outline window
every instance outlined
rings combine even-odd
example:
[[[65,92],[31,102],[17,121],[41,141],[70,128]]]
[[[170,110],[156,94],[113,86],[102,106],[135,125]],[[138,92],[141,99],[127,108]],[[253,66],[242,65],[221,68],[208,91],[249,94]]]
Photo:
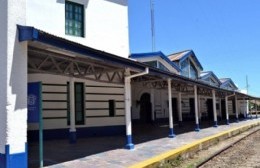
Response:
[[[210,79],[210,84],[213,85],[217,86],[218,85],[216,81],[214,81],[211,77]]]
[[[181,69],[182,71],[181,72],[182,76],[189,77],[189,60],[187,59],[182,62],[181,63]]]
[[[190,64],[190,78],[195,79],[197,79],[198,75],[197,71],[195,67],[191,62]]]
[[[70,35],[72,35],[82,37],[84,36],[84,21],[83,23],[84,17],[84,9],[83,5],[78,4],[73,2],[67,1],[66,0],[65,7],[65,34]]]
[[[157,68],[157,61],[151,61],[147,62],[144,62],[144,63],[153,67]]]
[[[160,62],[159,63],[159,69],[166,71],[170,71]]]
[[[75,123],[76,125],[80,125],[84,124],[85,111],[84,106],[84,84],[82,83],[75,83],[74,86],[74,92],[75,110]],[[67,84],[67,124],[70,125],[70,86],[68,81]]]
[[[187,77],[194,79],[197,79],[198,77],[198,72],[194,65],[193,66],[192,62],[188,59],[185,60],[180,63],[180,65],[182,72],[181,70],[181,75]]]
[[[75,83],[74,87],[75,87],[75,115],[75,120],[77,121],[75,121],[77,125],[84,124],[84,115],[85,117],[84,112],[85,112],[84,107],[84,84],[82,83]]]
[[[68,81],[67,84],[67,125],[70,125],[70,86]]]
[[[115,104],[115,100],[109,100],[109,115],[110,117],[114,117],[115,115],[115,108],[116,110]]]

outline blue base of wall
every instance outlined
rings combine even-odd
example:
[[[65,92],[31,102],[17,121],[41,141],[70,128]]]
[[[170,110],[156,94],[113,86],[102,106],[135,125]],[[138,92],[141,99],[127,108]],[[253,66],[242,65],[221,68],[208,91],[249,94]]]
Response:
[[[10,146],[8,145],[5,146],[5,154],[1,154],[0,152],[0,168],[27,168],[28,166],[28,157],[27,142],[25,145],[25,152],[21,153],[10,154]]]
[[[69,140],[70,144],[75,144],[77,141],[77,133],[75,132],[69,132]]]
[[[230,120],[226,120],[226,124],[229,125],[230,124],[229,121]]]
[[[130,150],[134,149],[134,144],[130,143],[126,145],[125,148],[126,149]]]
[[[218,126],[217,121],[214,121],[214,127],[217,128]]]
[[[199,124],[196,124],[195,131],[197,132],[201,131],[200,130]]]
[[[125,126],[124,125],[120,126],[114,126],[96,127],[76,128],[76,137],[79,138],[91,137],[106,136],[121,135],[125,135]],[[69,128],[65,129],[60,129],[44,130],[43,133],[43,138],[44,140],[61,139],[67,139],[70,137],[69,132]],[[34,130],[32,131],[28,131],[28,142],[31,141],[38,141],[39,139],[39,134],[38,130]]]

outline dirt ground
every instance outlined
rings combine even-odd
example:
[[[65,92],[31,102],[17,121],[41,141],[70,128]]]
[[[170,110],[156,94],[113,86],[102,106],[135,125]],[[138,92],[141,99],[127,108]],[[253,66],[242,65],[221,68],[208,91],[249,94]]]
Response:
[[[210,161],[201,167],[202,168],[260,168],[260,131],[257,131],[257,132],[243,140],[237,144],[222,153],[218,156],[214,158]]]
[[[246,136],[252,132],[258,130],[257,132],[238,143],[236,145],[222,153],[217,157],[200,167],[203,168],[260,168],[260,128],[259,126],[236,136],[220,142],[206,149],[200,151],[190,158],[189,159],[177,158],[176,160],[172,161],[169,167],[186,168],[191,168],[195,167],[204,160],[218,151],[228,146],[239,139]]]

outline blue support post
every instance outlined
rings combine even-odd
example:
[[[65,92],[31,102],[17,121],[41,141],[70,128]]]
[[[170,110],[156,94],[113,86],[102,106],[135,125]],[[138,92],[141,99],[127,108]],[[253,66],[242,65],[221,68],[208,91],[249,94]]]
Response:
[[[217,121],[214,121],[214,127],[217,128],[218,126],[218,125]]]
[[[226,122],[227,125],[231,124],[229,123],[229,119],[227,119]]]
[[[127,135],[127,140],[125,148],[128,149],[134,149],[134,144],[132,142],[132,135]]]
[[[175,137],[174,130],[175,129],[171,128],[169,129],[169,133],[168,137],[170,138],[174,138]]]
[[[195,129],[196,132],[199,132],[200,131],[200,127],[199,124],[196,124]]]

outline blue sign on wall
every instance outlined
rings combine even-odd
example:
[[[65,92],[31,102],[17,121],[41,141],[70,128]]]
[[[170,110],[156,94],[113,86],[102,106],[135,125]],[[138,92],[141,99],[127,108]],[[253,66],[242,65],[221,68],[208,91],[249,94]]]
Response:
[[[41,82],[34,82],[32,83],[28,83],[28,95],[27,99],[28,117],[28,123],[37,123],[39,122],[39,118],[41,107]]]

